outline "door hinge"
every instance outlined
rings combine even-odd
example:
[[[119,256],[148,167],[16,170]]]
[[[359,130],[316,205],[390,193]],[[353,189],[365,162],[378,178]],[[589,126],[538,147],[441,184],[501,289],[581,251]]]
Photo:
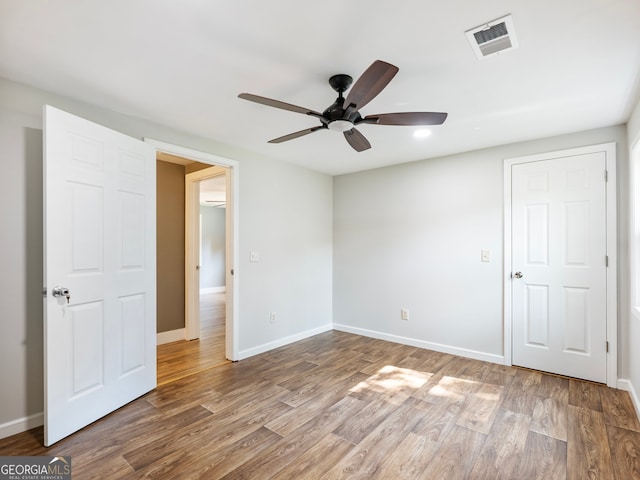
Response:
[[[609,260],[608,255],[605,255],[605,267],[608,267],[609,265]]]
[[[609,350],[609,343],[610,342],[606,341],[606,351],[608,354]]]
[[[604,178],[605,182],[608,182],[608,172],[606,169],[604,173]]]

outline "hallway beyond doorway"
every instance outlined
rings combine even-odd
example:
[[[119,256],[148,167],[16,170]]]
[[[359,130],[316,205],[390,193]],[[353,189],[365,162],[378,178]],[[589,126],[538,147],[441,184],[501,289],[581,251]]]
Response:
[[[225,299],[226,293],[208,293],[200,295],[200,338],[192,341],[185,340],[157,346],[157,382],[159,386],[211,368],[227,362],[225,355]]]

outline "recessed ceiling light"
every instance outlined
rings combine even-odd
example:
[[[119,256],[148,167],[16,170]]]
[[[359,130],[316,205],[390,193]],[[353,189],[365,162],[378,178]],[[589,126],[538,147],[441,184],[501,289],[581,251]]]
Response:
[[[413,134],[415,138],[426,138],[430,136],[432,132],[428,129],[421,129],[414,131],[414,133]]]

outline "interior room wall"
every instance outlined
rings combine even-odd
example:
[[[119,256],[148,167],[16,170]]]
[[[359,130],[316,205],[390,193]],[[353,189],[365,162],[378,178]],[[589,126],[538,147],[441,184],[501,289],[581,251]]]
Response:
[[[40,424],[43,401],[43,305],[42,297],[43,279],[43,224],[42,139],[41,120],[36,116],[0,108],[0,161],[4,173],[0,177],[0,198],[3,204],[12,206],[0,209],[0,284],[5,300],[0,307],[0,400],[0,437]]]
[[[157,333],[181,329],[185,327],[185,169],[182,165],[157,160],[157,199],[157,242],[156,247],[157,257]]]
[[[200,289],[225,287],[225,225],[226,209],[209,206],[200,206],[201,224],[201,240]]]
[[[240,290],[252,294],[242,305],[241,317],[251,319],[241,325],[240,350],[243,357],[271,348],[299,337],[295,332],[317,332],[332,329],[332,181],[330,177],[284,163],[270,162],[258,159],[247,159],[242,165],[241,179],[243,191],[251,191],[252,195],[242,195],[239,208],[245,225],[251,225],[251,229],[240,230],[241,242],[245,247],[240,254]],[[259,254],[259,262],[252,262],[249,255],[252,251]],[[271,323],[271,312],[275,313],[275,323]]]
[[[626,349],[629,353],[628,366],[628,377],[636,409],[640,413],[640,347],[640,314],[637,310],[629,291],[628,302],[623,307],[629,311],[629,327],[628,334],[624,339]],[[627,126],[628,132],[628,148],[630,152],[636,145],[640,145],[640,99],[636,104]],[[634,225],[634,211],[640,208],[640,185],[635,184],[632,188],[635,198],[632,206],[629,210],[627,220],[628,224],[635,227],[633,231],[629,232],[627,237],[634,246],[638,243],[637,232],[640,225]],[[640,273],[636,268],[631,268],[627,279],[627,283],[639,282]],[[636,175],[629,175],[628,180],[629,184],[633,184],[633,179],[638,177],[638,170],[640,166],[636,163],[633,167]],[[637,267],[640,251],[635,250],[635,264]],[[631,275],[635,276],[632,282]]]
[[[503,344],[503,159],[607,142],[617,142],[619,218],[624,220],[628,206],[628,158],[625,126],[617,126],[557,137],[525,142],[334,177],[334,328],[355,332],[501,363],[504,359]],[[628,258],[625,222],[619,222],[619,276],[622,281]],[[629,282],[619,281],[621,292],[619,313],[620,341],[628,335],[628,317],[623,306]],[[619,374],[628,375],[629,349],[623,342],[619,349]],[[490,250],[490,262],[481,262],[481,250]],[[409,309],[409,320],[401,320],[402,308]]]
[[[42,424],[43,392],[42,327],[43,246],[42,237],[42,108],[45,103],[140,139],[147,137],[232,159],[238,162],[239,187],[238,264],[234,266],[238,280],[238,341],[243,357],[267,348],[331,328],[332,177],[271,159],[257,157],[249,152],[163,126],[164,119],[146,120],[110,111],[9,81],[0,78],[0,158],[5,174],[0,179],[0,202],[9,207],[1,209],[0,264],[3,293],[11,300],[0,305],[0,437]],[[264,261],[249,264],[249,251],[258,248]],[[278,323],[270,324],[269,311],[279,312]]]

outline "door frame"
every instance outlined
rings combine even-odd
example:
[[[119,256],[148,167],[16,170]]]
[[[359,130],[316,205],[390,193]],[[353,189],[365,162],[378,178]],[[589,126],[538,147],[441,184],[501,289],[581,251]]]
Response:
[[[503,319],[504,344],[503,348],[505,365],[511,366],[513,342],[512,335],[512,251],[512,166],[521,164],[594,153],[604,153],[607,173],[606,192],[606,245],[608,260],[608,267],[606,271],[606,339],[608,343],[607,364],[606,368],[607,386],[617,389],[618,361],[618,321],[617,314],[618,310],[617,287],[617,192],[616,159],[616,142],[601,144],[505,159],[504,164],[504,260],[503,283],[504,314]]]
[[[228,169],[217,165],[190,173],[185,175],[185,311],[185,340],[193,340],[200,337],[200,284],[199,280],[200,272],[201,241],[200,208],[200,191],[199,186],[202,181],[224,175],[227,182]],[[225,239],[227,235],[227,221],[232,213],[228,209],[225,213]],[[226,271],[227,255],[226,242],[225,243],[225,273]],[[197,229],[199,235],[194,234]],[[225,195],[229,201],[226,190]]]
[[[239,163],[231,159],[149,138],[144,138],[144,141],[154,146],[158,152],[185,158],[213,166],[227,167],[227,184],[231,190],[227,194],[228,202],[227,207],[231,225],[227,225],[227,233],[226,253],[227,262],[226,266],[227,292],[225,331],[225,355],[228,360],[235,361],[239,359],[239,341],[238,337],[239,327],[239,304],[238,273],[235,265],[239,265],[238,259],[239,245],[238,233],[239,217]]]

